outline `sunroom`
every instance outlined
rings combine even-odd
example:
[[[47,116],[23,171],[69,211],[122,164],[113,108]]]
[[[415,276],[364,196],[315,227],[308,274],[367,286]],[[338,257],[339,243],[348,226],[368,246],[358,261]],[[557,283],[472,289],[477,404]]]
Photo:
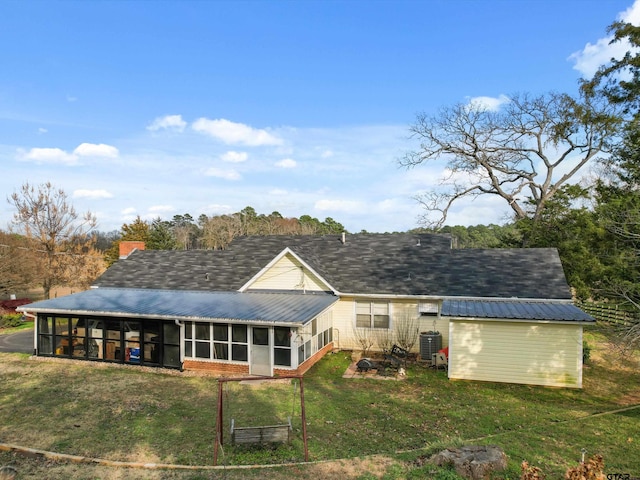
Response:
[[[68,296],[29,304],[22,311],[37,317],[34,345],[35,355],[146,366],[194,370],[206,370],[222,374],[273,375],[279,373],[300,373],[305,371],[330,348],[333,340],[331,306],[338,300],[336,296],[324,293],[236,292],[203,292],[141,289],[98,288]]]

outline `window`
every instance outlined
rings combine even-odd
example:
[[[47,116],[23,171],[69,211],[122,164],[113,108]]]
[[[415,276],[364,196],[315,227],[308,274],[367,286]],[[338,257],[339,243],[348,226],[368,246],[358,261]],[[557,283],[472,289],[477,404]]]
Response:
[[[281,366],[291,366],[291,332],[289,328],[283,327],[274,327],[274,364]]]
[[[54,353],[52,344],[53,322],[53,318],[46,316],[38,316],[38,331],[39,335],[38,340],[38,354],[43,355],[51,355]]]
[[[438,316],[438,304],[429,302],[420,302],[418,305],[418,311],[421,316]]]
[[[141,323],[133,321],[124,321],[125,335],[125,363],[137,364],[141,364]]]
[[[228,324],[214,324],[213,327],[214,349],[214,358],[224,360],[228,360],[229,356],[229,328]]]
[[[38,355],[50,355],[78,359],[160,366],[179,368],[181,365],[180,361],[179,328],[173,321],[167,323],[155,320],[140,321],[127,319],[121,320],[108,318],[39,316],[38,315]],[[190,331],[193,337],[193,327]],[[167,336],[163,341],[163,334]]]
[[[194,326],[195,326],[195,358],[211,358],[211,342],[210,344],[211,337],[210,328],[210,324],[197,322]]]
[[[158,364],[160,361],[160,340],[161,342],[160,322],[156,321],[147,321],[144,325],[144,344],[145,342],[143,353],[145,363],[151,363]]]
[[[169,322],[163,324],[163,336],[164,343],[162,353],[162,362],[165,367],[181,367],[180,356],[180,327],[174,323],[167,323]]]
[[[247,325],[232,325],[231,329],[232,331],[232,360],[237,361],[248,361],[248,345]]]
[[[358,301],[356,303],[356,327],[365,328],[384,328],[388,329],[390,327],[389,304],[388,302]]]
[[[246,325],[235,325],[223,323],[185,322],[185,357],[193,358],[214,359],[220,361],[231,361],[248,362],[248,334]],[[262,335],[258,331],[259,341],[263,341]],[[266,339],[268,343],[268,329],[264,329],[266,333]]]

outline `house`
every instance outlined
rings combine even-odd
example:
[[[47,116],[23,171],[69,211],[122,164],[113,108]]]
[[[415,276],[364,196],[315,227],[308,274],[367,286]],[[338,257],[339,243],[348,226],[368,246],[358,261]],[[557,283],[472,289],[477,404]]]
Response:
[[[556,249],[452,249],[449,235],[403,233],[311,236],[257,236],[236,238],[226,250],[152,251],[122,243],[121,258],[98,279],[90,290],[21,307],[37,318],[35,347],[37,355],[216,372],[220,374],[270,375],[303,373],[332,349],[359,349],[362,335],[379,342],[408,325],[420,332],[437,332],[439,342],[449,350],[449,378],[574,387],[582,387],[582,328],[595,320],[574,306]],[[416,350],[423,350],[423,341],[417,341]]]

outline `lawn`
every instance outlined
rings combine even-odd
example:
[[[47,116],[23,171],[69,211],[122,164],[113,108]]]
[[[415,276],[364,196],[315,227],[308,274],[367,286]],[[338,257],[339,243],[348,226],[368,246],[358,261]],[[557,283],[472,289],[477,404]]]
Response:
[[[524,459],[543,469],[549,479],[562,477],[568,466],[575,466],[585,448],[588,456],[597,453],[604,455],[607,473],[640,474],[638,425],[640,405],[637,358],[620,360],[609,353],[604,333],[593,331],[586,336],[594,347],[590,364],[584,368],[584,389],[578,390],[476,382],[449,381],[443,371],[436,372],[418,363],[410,366],[405,380],[342,379],[342,375],[351,361],[348,351],[328,355],[304,376],[304,388],[310,461],[322,463],[269,468],[269,478],[457,478],[450,472],[423,465],[421,459],[442,448],[464,444],[489,444],[501,446],[509,456],[509,470],[499,478],[519,478],[519,464]],[[0,442],[50,451],[120,461],[212,466],[218,383],[213,377],[177,375],[134,368],[81,363],[35,361],[18,354],[0,354]],[[223,390],[225,409],[225,443],[220,453],[219,464],[227,466],[300,462],[304,458],[300,418],[299,385],[284,380],[256,385],[227,384]],[[0,452],[0,465],[13,463],[23,472],[21,478],[123,478],[122,469],[90,465],[63,464],[46,459],[23,458],[9,452]],[[239,426],[268,425],[283,421],[291,415],[295,434],[291,444],[265,449],[236,447],[228,443],[230,418]],[[265,470],[192,470],[136,470],[139,478],[260,478]]]

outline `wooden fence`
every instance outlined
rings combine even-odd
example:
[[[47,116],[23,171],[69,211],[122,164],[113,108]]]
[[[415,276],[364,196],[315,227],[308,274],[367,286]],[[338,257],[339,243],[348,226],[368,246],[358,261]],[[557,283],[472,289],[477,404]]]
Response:
[[[597,319],[595,320],[624,325],[626,325],[640,322],[640,311],[634,310],[628,306],[597,303],[585,302],[583,303],[578,303],[577,306],[587,313]]]

